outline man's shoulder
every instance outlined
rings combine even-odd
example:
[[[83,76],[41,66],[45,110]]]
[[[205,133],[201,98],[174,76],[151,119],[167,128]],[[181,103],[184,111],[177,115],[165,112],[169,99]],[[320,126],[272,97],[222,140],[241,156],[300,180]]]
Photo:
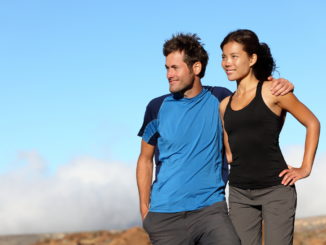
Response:
[[[230,95],[231,95],[231,91],[228,89],[224,87],[216,86],[204,86],[204,88],[205,88],[209,91],[216,97],[217,97],[220,102],[226,97]]]
[[[204,87],[210,91],[219,92],[225,92],[230,93],[232,92],[228,89],[224,87],[219,86],[215,86],[205,85],[206,86],[202,86]]]
[[[162,104],[162,103],[165,99],[166,98],[170,96],[171,96],[171,92],[170,94],[161,95],[161,96],[154,98],[151,100],[150,101],[148,104],[148,106],[154,106],[160,104],[158,105]]]
[[[154,111],[158,112],[165,99],[170,96],[172,95],[170,94],[167,94],[154,98],[151,100],[150,101],[147,106],[147,110]]]

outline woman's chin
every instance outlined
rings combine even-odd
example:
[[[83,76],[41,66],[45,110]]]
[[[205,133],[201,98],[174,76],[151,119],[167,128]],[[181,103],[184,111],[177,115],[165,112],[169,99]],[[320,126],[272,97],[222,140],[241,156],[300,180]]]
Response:
[[[235,81],[236,79],[232,77],[227,76],[227,79],[230,81]]]

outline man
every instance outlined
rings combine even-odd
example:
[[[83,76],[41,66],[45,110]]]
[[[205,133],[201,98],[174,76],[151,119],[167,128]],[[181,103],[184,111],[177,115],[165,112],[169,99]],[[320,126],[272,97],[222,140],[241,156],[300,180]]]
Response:
[[[201,79],[204,75],[208,59],[208,54],[200,42],[200,38],[195,35],[187,34],[179,34],[164,43],[163,52],[166,58],[166,67],[170,93],[152,100],[147,107],[143,125],[138,135],[142,136],[141,151],[137,165],[137,178],[140,200],[140,209],[144,228],[148,233],[153,245],[180,245],[197,244],[236,245],[240,242],[229,219],[225,199],[225,188],[228,170],[224,159],[221,122],[219,116],[219,102],[229,95],[230,91],[221,87],[202,86]],[[293,88],[291,84],[281,79],[284,86],[278,93],[287,91]],[[153,161],[155,154],[156,172],[155,180],[152,185]]]

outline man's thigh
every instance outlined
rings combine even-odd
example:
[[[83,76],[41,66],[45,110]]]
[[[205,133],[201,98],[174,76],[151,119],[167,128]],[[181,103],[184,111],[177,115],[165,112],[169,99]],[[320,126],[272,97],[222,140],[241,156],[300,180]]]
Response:
[[[263,207],[264,231],[265,245],[288,245],[293,243],[294,222],[295,218],[296,204],[297,198],[296,191],[294,186],[279,186],[275,189],[266,197],[267,199]]]
[[[185,225],[183,212],[181,213],[165,213],[149,212],[145,218],[143,222],[143,227],[148,234],[153,245],[191,245],[193,244],[190,239],[189,233],[187,230]]]
[[[228,215],[227,206],[225,201],[214,204],[208,207],[202,209],[196,212],[191,218],[192,225],[190,230],[193,235],[193,240],[196,241],[196,244],[203,245],[240,245],[240,241],[236,233],[234,228]]]

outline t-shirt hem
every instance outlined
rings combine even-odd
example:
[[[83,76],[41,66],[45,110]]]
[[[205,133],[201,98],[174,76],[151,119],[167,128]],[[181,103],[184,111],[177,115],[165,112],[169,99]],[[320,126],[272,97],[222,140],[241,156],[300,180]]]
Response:
[[[150,212],[165,213],[175,213],[182,212],[193,211],[201,209],[212,205],[218,202],[221,202],[226,200],[225,197],[221,197],[221,198],[216,199],[213,201],[206,204],[191,208],[168,208],[164,209],[150,208],[149,210]]]

